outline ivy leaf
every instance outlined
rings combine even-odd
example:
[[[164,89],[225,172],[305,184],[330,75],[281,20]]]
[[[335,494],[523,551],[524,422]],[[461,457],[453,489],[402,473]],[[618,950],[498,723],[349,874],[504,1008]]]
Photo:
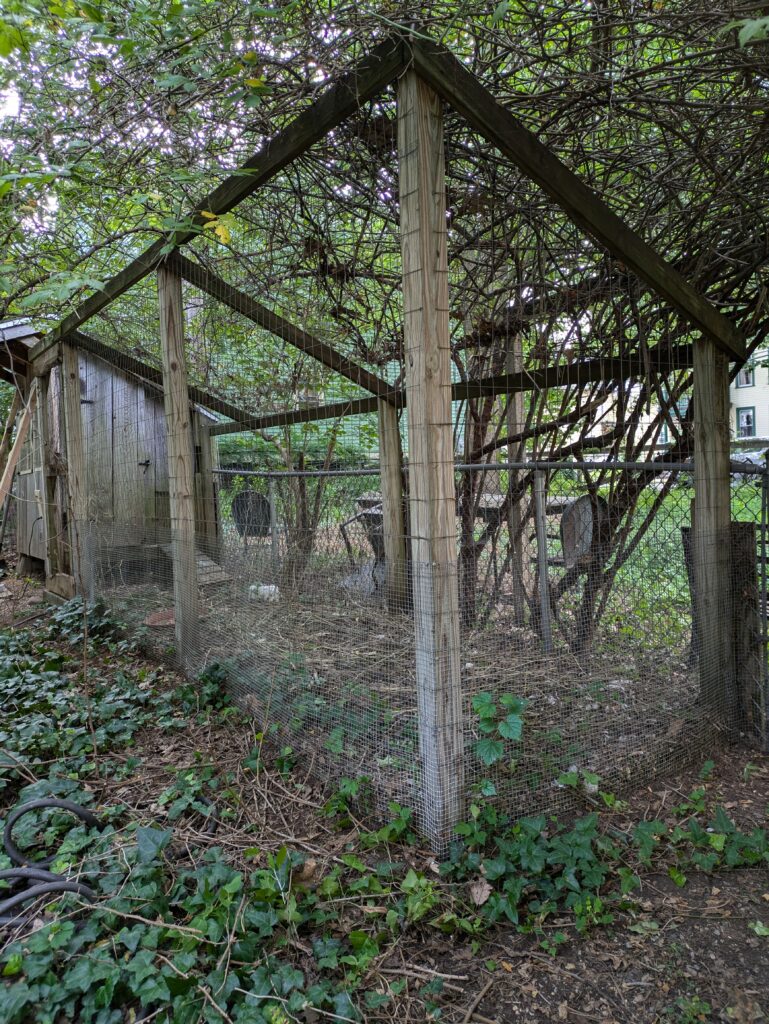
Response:
[[[166,847],[172,838],[172,831],[140,826],[136,831],[138,858],[139,863],[146,864],[151,862],[157,857],[158,853]]]

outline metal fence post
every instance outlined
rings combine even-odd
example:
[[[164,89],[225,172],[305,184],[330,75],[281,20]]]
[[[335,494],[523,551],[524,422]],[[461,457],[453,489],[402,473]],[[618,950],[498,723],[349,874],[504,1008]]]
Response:
[[[539,589],[541,613],[541,628],[542,646],[545,653],[552,653],[551,613],[549,587],[545,485],[545,473],[539,470],[534,473],[534,491]]]

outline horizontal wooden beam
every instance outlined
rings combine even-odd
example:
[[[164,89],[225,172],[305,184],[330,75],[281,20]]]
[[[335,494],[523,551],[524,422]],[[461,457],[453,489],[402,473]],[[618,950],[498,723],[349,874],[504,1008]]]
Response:
[[[337,373],[371,393],[388,401],[392,400],[393,389],[388,383],[339,353],[331,346],[272,311],[248,295],[231,286],[225,281],[202,266],[187,259],[176,252],[169,260],[170,265],[182,278],[265,330],[278,337]]]
[[[602,381],[622,381],[646,376],[650,372],[664,374],[680,369],[689,369],[693,364],[693,345],[678,345],[662,355],[651,349],[645,358],[636,353],[626,357],[606,359],[598,358],[580,361],[565,365],[493,376],[474,381],[454,382],[451,389],[453,401],[483,397],[491,397],[550,388],[575,386]],[[255,416],[249,416],[236,422],[213,425],[209,430],[212,435],[228,434],[245,430],[262,430],[274,427],[372,413],[377,410],[377,400],[372,397],[333,403],[326,405]],[[399,408],[406,407],[408,394],[403,391],[391,392],[392,402]]]
[[[236,422],[213,425],[209,430],[211,436],[247,431],[263,430],[277,427],[364,414],[377,411],[379,399],[374,395],[366,398],[347,400],[316,407],[308,407],[300,409],[254,416],[239,417]]]
[[[155,386],[162,394],[163,384],[163,376],[162,371],[78,331],[73,331],[67,341],[72,347],[89,353],[120,370]],[[228,401],[219,398],[195,386],[189,386],[188,391],[191,400],[197,405],[239,421],[251,418],[249,413]]]
[[[515,117],[495,99],[483,85],[445,47],[414,40],[411,44],[413,64],[417,73],[485,138],[518,167],[563,209],[572,221],[605,246],[655,292],[680,312],[692,326],[709,337],[733,360],[744,361],[746,348],[744,339],[731,322],[725,317],[680,274],[618,216]]]
[[[457,382],[452,385],[452,398],[457,400],[508,394],[536,390],[579,385],[603,381],[621,381],[645,376],[648,372],[667,373],[680,369],[692,368],[693,362],[693,347],[690,343],[676,346],[664,353],[657,353],[653,347],[645,358],[636,352],[626,357],[605,358],[601,357],[543,368],[498,375],[468,382]]]
[[[398,36],[383,41],[299,115],[202,201],[187,215],[185,227],[154,243],[120,272],[108,280],[101,289],[89,297],[68,317],[42,339],[32,352],[36,355],[49,345],[63,339],[155,269],[169,252],[197,236],[206,221],[201,211],[220,216],[230,211],[352,114],[363,104],[380,93],[402,71],[407,52]]]

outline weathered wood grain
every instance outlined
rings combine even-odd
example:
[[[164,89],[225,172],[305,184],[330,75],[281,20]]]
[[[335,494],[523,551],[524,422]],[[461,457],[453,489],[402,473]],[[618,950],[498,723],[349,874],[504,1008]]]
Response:
[[[733,588],[730,569],[730,532],[731,514],[728,359],[709,338],[703,338],[695,345],[694,364],[694,488],[693,555],[699,641],[699,667],[702,698],[732,731],[737,728],[738,714],[732,634],[733,608]]]
[[[171,520],[171,539],[173,555],[174,596],[177,660],[184,667],[192,661],[196,647],[199,606],[195,541],[195,525],[193,441],[184,347],[181,278],[162,266],[158,271],[158,285],[164,390]]]
[[[390,404],[382,400],[378,407],[379,450],[385,560],[385,594],[388,608],[393,612],[405,610],[406,605],[406,587],[407,583],[406,550],[403,497],[402,456],[397,410]]]
[[[401,247],[403,266],[404,328],[408,399],[410,518],[416,655],[418,722],[422,780],[422,822],[425,832],[437,845],[445,841],[462,813],[464,794],[464,764],[460,659],[460,628],[457,577],[457,546],[452,421],[445,183],[441,102],[436,94],[410,70],[400,79],[398,91],[398,131]]]

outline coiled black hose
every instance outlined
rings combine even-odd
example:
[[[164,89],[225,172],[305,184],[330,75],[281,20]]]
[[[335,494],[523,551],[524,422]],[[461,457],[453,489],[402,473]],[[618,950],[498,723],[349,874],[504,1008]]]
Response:
[[[54,809],[63,810],[73,814],[90,827],[100,830],[105,826],[91,811],[69,800],[52,798],[31,800],[13,810],[8,817],[3,834],[3,845],[8,856],[18,867],[0,870],[0,881],[7,881],[13,889],[25,884],[27,888],[0,902],[0,927],[18,927],[27,923],[29,919],[9,912],[31,901],[43,896],[66,892],[74,893],[90,901],[95,900],[97,894],[90,886],[47,870],[47,866],[55,861],[57,854],[50,855],[30,865],[27,857],[15,844],[12,837],[13,829],[20,818],[35,810]]]

